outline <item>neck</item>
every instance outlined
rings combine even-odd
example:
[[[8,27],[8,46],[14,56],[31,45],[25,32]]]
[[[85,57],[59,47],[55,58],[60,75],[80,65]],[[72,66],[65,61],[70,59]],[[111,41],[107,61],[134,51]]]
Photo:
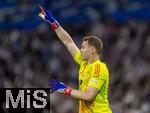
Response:
[[[100,59],[99,56],[100,55],[94,54],[89,58],[89,59],[87,63],[90,64]]]

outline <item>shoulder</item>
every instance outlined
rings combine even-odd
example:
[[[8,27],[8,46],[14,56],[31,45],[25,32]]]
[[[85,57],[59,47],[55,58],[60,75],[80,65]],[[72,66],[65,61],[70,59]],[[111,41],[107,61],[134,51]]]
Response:
[[[109,71],[107,66],[106,63],[102,62],[100,62],[101,68],[101,75],[104,76],[108,77],[109,75]]]
[[[96,75],[100,75],[101,77],[104,76],[108,76],[109,74],[109,73],[106,63],[103,62],[99,60],[100,61],[95,62],[93,66],[93,70]]]
[[[100,62],[101,68],[107,69],[107,64],[101,61]]]

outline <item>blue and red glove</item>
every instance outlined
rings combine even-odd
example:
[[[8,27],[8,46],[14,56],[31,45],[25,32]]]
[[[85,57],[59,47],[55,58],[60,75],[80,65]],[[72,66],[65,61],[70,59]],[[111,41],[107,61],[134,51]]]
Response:
[[[59,24],[53,16],[51,12],[49,10],[45,10],[42,6],[39,5],[39,7],[41,10],[41,12],[39,14],[40,17],[44,20],[50,23],[52,27],[52,29],[55,29],[59,27],[60,25]]]
[[[68,87],[63,83],[56,80],[53,80],[53,79],[49,81],[50,94],[51,93],[52,93],[56,91],[57,92],[63,93],[67,95],[71,95],[71,91],[72,91],[70,87]]]

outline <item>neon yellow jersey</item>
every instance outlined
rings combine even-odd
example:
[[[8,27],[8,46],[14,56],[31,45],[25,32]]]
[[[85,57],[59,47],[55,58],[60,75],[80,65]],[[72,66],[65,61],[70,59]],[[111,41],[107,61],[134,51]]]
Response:
[[[84,91],[86,90],[88,86],[91,86],[99,90],[99,92],[97,96],[96,97],[92,103],[80,100],[79,103],[79,113],[112,113],[111,108],[110,110],[108,99],[107,100],[108,94],[108,89],[109,77],[109,73],[105,63],[103,63],[99,60],[98,60],[93,63],[89,64],[88,65],[86,61],[82,60],[82,55],[81,57],[80,51],[75,55],[74,60],[80,65],[79,74],[79,90]]]

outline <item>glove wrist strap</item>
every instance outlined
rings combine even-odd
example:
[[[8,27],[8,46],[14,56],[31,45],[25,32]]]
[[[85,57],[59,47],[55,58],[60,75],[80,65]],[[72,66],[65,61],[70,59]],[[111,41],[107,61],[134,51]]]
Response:
[[[65,94],[70,96],[71,94],[72,89],[69,87],[67,87],[65,91]]]
[[[60,26],[58,22],[56,21],[52,23],[50,23],[52,27],[53,31],[54,30]]]

